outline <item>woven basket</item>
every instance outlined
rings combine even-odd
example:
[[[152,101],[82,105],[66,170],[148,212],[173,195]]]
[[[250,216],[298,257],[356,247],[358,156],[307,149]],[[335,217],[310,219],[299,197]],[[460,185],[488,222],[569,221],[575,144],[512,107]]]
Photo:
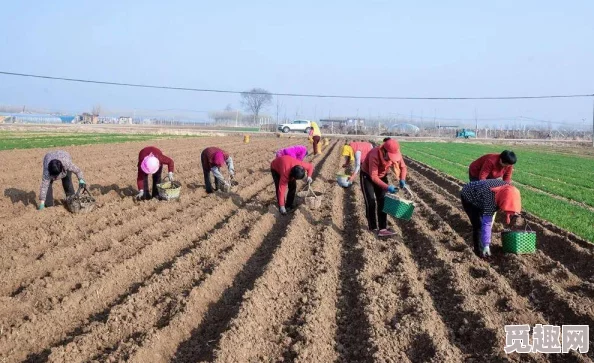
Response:
[[[507,253],[520,254],[532,254],[536,252],[536,232],[532,231],[528,224],[525,231],[516,231],[506,230],[502,232],[501,236],[503,251]]]
[[[384,205],[383,212],[388,214],[396,218],[406,220],[410,220],[414,212],[415,204],[413,201],[398,197],[399,196],[387,194],[384,200]],[[412,192],[406,187],[405,189],[413,196]]]
[[[90,193],[86,187],[79,187],[76,193],[66,198],[66,205],[68,209],[71,213],[86,213],[90,212],[94,209],[95,205],[95,200]]]
[[[319,209],[322,205],[322,201],[323,199],[321,194],[315,192],[311,189],[309,185],[308,184],[308,188],[306,191],[302,191],[297,193],[297,196],[304,199],[304,202],[307,207],[311,209]]]
[[[181,183],[176,181],[170,181],[169,177],[165,177],[165,181],[163,183],[157,184],[158,194],[159,192],[159,197],[163,200],[168,200],[166,201],[172,200],[179,199],[181,190]]]

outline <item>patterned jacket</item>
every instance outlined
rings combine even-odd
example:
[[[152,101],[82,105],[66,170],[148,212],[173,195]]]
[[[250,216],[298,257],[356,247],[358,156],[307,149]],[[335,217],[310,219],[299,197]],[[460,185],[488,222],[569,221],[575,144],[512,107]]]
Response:
[[[73,163],[70,155],[68,152],[61,150],[55,150],[47,153],[44,158],[43,162],[42,183],[41,183],[39,199],[41,200],[45,200],[46,196],[50,183],[52,179],[49,173],[48,167],[50,162],[53,160],[59,160],[62,164],[63,170],[54,180],[62,179],[67,176],[67,172],[71,172],[76,174],[77,178],[80,180],[84,178],[83,172]]]

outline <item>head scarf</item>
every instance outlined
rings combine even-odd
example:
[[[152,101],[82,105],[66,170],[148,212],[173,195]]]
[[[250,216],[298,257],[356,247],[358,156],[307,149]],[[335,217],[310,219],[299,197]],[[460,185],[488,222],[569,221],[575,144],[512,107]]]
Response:
[[[143,160],[141,164],[141,168],[144,173],[147,174],[154,174],[159,169],[160,165],[158,158],[157,158],[151,153],[150,155],[146,156]]]
[[[521,212],[521,198],[520,191],[515,187],[511,185],[507,184],[502,186],[491,188],[491,189],[495,194],[495,200],[498,208],[506,213],[506,223],[509,224],[511,215]]]
[[[349,145],[343,145],[342,150],[342,156],[350,157],[350,160],[353,161],[354,159],[354,153],[352,147]]]

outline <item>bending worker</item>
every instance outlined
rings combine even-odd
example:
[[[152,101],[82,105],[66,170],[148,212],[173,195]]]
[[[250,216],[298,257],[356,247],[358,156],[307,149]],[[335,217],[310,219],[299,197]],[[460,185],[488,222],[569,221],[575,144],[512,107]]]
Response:
[[[139,153],[138,162],[137,185],[139,191],[135,198],[138,200],[149,200],[152,198],[158,198],[159,196],[157,185],[161,183],[163,164],[167,165],[168,169],[168,176],[171,181],[173,181],[174,161],[170,158],[164,155],[161,150],[153,146],[149,146],[142,149]],[[149,175],[152,175],[152,194],[149,190]]]
[[[384,237],[396,234],[392,229],[387,229],[387,214],[383,212],[385,196],[386,192],[395,193],[399,190],[393,185],[388,185],[387,173],[392,170],[399,182],[400,189],[406,186],[405,180],[407,172],[407,168],[401,154],[399,144],[396,140],[390,139],[385,142],[380,146],[373,148],[362,163],[360,180],[366,207],[366,214],[369,230],[377,233],[378,237]]]
[[[44,157],[43,162],[42,182],[40,189],[40,202],[38,207],[39,211],[45,208],[54,206],[53,191],[53,182],[57,180],[61,179],[63,188],[67,198],[75,193],[72,182],[72,173],[75,173],[78,179],[80,187],[84,187],[85,184],[83,172],[73,163],[69,153],[61,150],[48,152]]]
[[[470,164],[469,169],[469,177],[470,181],[502,178],[505,182],[511,182],[511,179],[513,171],[513,166],[517,160],[515,153],[512,151],[505,150],[500,154],[488,154],[484,155]]]
[[[321,137],[321,132],[319,127],[316,122],[311,122],[311,128],[309,134],[309,136],[313,141],[314,156],[320,154],[319,145],[319,144]]]
[[[285,155],[274,159],[271,164],[271,172],[275,185],[277,201],[279,206],[280,213],[284,215],[287,213],[287,209],[292,210],[296,191],[296,180],[305,180],[309,185],[312,181],[311,175],[313,174],[313,165],[309,163],[298,160],[290,156]]]
[[[492,227],[495,213],[499,210],[506,214],[506,223],[510,225],[511,216],[521,213],[521,197],[518,189],[504,181],[496,179],[486,180],[471,182],[462,187],[461,196],[462,205],[471,222],[473,230],[473,244],[475,254],[481,257],[491,256],[490,247]]]
[[[205,183],[206,193],[212,193],[227,184],[220,170],[223,165],[227,166],[231,178],[235,175],[234,164],[231,156],[225,151],[216,147],[208,147],[201,152],[201,160]],[[213,189],[210,175],[211,171],[215,179],[215,188]]]
[[[352,183],[360,169],[362,163],[365,159],[368,153],[373,149],[373,145],[368,142],[359,141],[361,142],[352,142],[344,145],[342,151],[342,155],[346,157],[346,160],[344,166],[346,167],[350,163],[354,162],[355,166],[354,170],[348,180]]]
[[[276,152],[276,157],[286,156],[284,155],[290,156],[298,160],[303,161],[307,155],[307,147],[302,145],[294,145],[296,146],[291,146],[286,148],[280,149]]]

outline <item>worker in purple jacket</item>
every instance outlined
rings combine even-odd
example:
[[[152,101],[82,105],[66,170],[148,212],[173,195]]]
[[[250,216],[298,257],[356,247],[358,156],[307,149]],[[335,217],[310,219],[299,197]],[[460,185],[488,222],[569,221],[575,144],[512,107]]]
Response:
[[[285,148],[281,149],[276,152],[276,156],[277,158],[283,156],[290,156],[302,162],[307,155],[307,147],[300,145],[294,145],[296,146],[292,146]]]

